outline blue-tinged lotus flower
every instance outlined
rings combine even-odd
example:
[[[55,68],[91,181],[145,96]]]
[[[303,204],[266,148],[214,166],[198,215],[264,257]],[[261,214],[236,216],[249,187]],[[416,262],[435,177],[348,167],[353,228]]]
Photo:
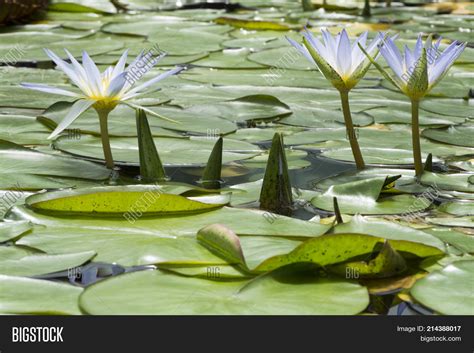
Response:
[[[307,29],[303,34],[303,46],[288,37],[289,42],[297,49],[311,62],[317,65],[322,74],[339,90],[349,90],[353,88],[366,73],[371,64],[364,54],[359,45],[363,47],[367,52],[371,54],[377,50],[377,46],[381,41],[383,37],[380,33],[368,46],[367,43],[368,32],[363,32],[352,44],[344,28],[340,33],[333,37],[329,31],[322,29],[323,43],[315,37]]]
[[[47,139],[52,139],[73,123],[78,117],[88,109],[92,107],[98,112],[100,122],[102,141],[106,163],[109,168],[113,168],[113,163],[107,129],[107,121],[108,115],[117,105],[122,103],[130,106],[135,109],[140,108],[153,115],[164,118],[150,110],[126,101],[150,92],[149,88],[158,82],[172,75],[179,73],[184,68],[178,67],[159,75],[140,85],[134,87],[135,81],[145,75],[158,61],[162,56],[153,59],[149,57],[150,52],[145,55],[141,54],[125,69],[128,54],[128,50],[124,52],[115,66],[109,66],[102,74],[85,50],[82,56],[82,65],[65,49],[71,63],[66,62],[50,50],[45,49],[46,53],[54,62],[82,92],[78,93],[42,84],[30,83],[20,83],[23,87],[44,92],[77,98],[66,116]],[[138,66],[139,74],[133,72]]]
[[[387,79],[409,97],[413,99],[420,99],[426,94],[442,79],[456,59],[460,56],[467,44],[456,41],[452,42],[442,53],[439,49],[441,37],[436,43],[432,44],[431,35],[426,41],[424,46],[420,34],[412,51],[405,45],[403,55],[398,49],[392,39],[387,38],[381,47],[380,52],[394,73],[396,75],[390,75],[378,65],[377,65]]]
[[[440,39],[433,45],[430,35],[423,46],[420,34],[412,51],[406,45],[404,48],[404,54],[400,53],[392,39],[388,38],[380,48],[380,52],[394,73],[396,75],[391,75],[374,60],[369,53],[365,52],[366,55],[382,74],[383,76],[410,98],[411,102],[412,120],[412,139],[415,171],[418,178],[423,174],[423,165],[421,157],[421,151],[419,127],[419,101],[442,79],[456,59],[460,56],[464,49],[466,44],[455,41],[448,46],[443,52],[439,52]]]
[[[368,46],[367,43],[368,32],[363,33],[352,44],[347,33],[344,29],[334,37],[326,30],[322,29],[323,44],[307,30],[303,34],[303,45],[300,44],[288,38],[289,42],[307,58],[311,62],[316,64],[322,74],[331,82],[333,86],[339,90],[341,98],[341,103],[348,137],[356,165],[358,169],[363,169],[365,165],[357,139],[352,120],[349,103],[349,92],[365,75],[371,64],[364,53],[360,48],[365,48],[365,52],[373,53],[377,50],[377,46],[383,38],[383,34],[379,34]]]

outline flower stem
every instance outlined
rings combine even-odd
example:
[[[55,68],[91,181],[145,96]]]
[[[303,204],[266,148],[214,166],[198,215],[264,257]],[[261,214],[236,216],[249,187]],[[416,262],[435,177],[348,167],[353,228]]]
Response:
[[[423,172],[423,167],[421,155],[420,137],[419,124],[419,99],[411,99],[412,119],[412,140],[414,161],[416,176],[420,177]]]
[[[354,128],[350,110],[349,102],[348,91],[341,90],[340,93],[343,112],[347,134],[357,168],[360,170],[365,168],[365,163],[363,159],[357,139],[356,133]]]
[[[100,124],[100,130],[103,150],[107,168],[112,169],[114,168],[114,162],[113,160],[108,131],[108,116],[111,110],[103,109],[96,109],[99,116]]]

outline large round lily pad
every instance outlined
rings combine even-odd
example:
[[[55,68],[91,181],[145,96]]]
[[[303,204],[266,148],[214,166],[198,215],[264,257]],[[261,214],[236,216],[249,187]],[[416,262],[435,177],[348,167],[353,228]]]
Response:
[[[417,301],[441,314],[448,315],[474,315],[474,301],[473,288],[474,266],[474,261],[457,261],[447,266],[440,271],[436,271],[430,274],[416,283],[411,290],[411,293]]]
[[[165,274],[155,270],[122,275],[96,284],[88,288],[80,300],[80,307],[90,314],[111,315],[116,314],[169,315],[284,315],[343,315],[360,313],[368,304],[368,294],[365,288],[347,281],[308,277],[296,274],[291,275],[281,274],[267,275],[252,282],[244,281],[215,281],[204,279],[183,277],[170,274]]]

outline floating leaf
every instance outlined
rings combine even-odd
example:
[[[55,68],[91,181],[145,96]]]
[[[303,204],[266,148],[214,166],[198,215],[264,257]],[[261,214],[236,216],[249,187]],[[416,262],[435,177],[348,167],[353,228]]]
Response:
[[[366,278],[384,278],[393,276],[402,273],[407,269],[407,265],[403,257],[396,252],[390,245],[389,241],[385,241],[380,251],[375,258],[369,261],[349,262],[345,264],[331,266],[330,272],[331,271],[335,272],[347,277],[347,273],[352,273],[357,275],[357,277]]]
[[[20,175],[29,174],[48,176],[53,176],[101,180],[106,179],[111,172],[104,167],[87,161],[50,154],[42,153],[4,140],[0,140],[0,174],[4,173],[11,175],[16,174]]]
[[[216,281],[165,274],[158,271],[142,271],[123,275],[103,281],[89,287],[80,299],[80,307],[89,314],[133,314],[156,315],[172,314],[201,315],[299,315],[357,314],[368,305],[368,295],[365,288],[350,282],[331,279],[318,279],[314,277],[295,274],[289,275],[275,273],[258,279],[250,283],[246,281]],[[100,303],[104,301],[108,302],[106,306]]]
[[[392,246],[396,246],[396,250],[404,253],[404,255],[411,254],[421,257],[427,257],[431,256],[442,255],[446,250],[442,241],[440,241],[426,232],[385,220],[372,219],[367,217],[356,215],[348,222],[336,226],[332,231],[336,234],[344,234],[348,233],[359,234],[366,234],[377,237],[389,239]]]
[[[227,17],[219,17],[213,21],[218,24],[230,25],[234,27],[241,28],[249,30],[278,30],[285,31],[289,29],[289,28],[286,24],[274,22],[266,21],[249,20]]]
[[[229,197],[224,195],[208,194],[203,193],[199,196],[187,197],[180,195],[191,189],[185,186],[133,185],[127,186],[112,186],[83,189],[58,191],[38,194],[31,196],[26,200],[26,204],[34,210],[40,212],[57,213],[65,215],[87,215],[125,217],[123,215],[164,215],[202,212],[221,207],[229,202]]]
[[[329,211],[333,211],[333,198],[337,197],[339,206],[342,213],[351,214],[398,214],[408,212],[416,212],[428,208],[432,202],[423,196],[417,197],[410,195],[401,195],[389,196],[383,195],[383,188],[389,181],[389,177],[375,177],[362,180],[335,185],[313,198],[311,202],[314,206]]]
[[[97,254],[93,251],[88,251],[79,253],[57,254],[52,255],[44,254],[31,254],[23,257],[19,257],[12,259],[0,259],[0,274],[15,276],[35,276],[48,274],[65,270],[69,270],[79,266],[92,259]]]
[[[0,243],[8,241],[16,238],[30,230],[32,226],[29,222],[25,221],[6,221],[4,222],[0,222]]]
[[[443,128],[433,129],[427,129],[423,130],[422,135],[433,140],[441,142],[459,146],[474,147],[474,142],[472,137],[474,132],[474,124],[462,124],[460,125],[452,126]]]
[[[448,265],[441,270],[432,273],[415,283],[410,292],[413,297],[424,305],[444,315],[474,315],[474,298],[472,290],[472,279],[474,275],[474,261],[458,261]]]
[[[420,179],[421,183],[427,185],[434,187],[435,189],[439,189],[451,191],[454,190],[464,192],[474,192],[474,184],[470,183],[469,179],[472,175],[467,173],[449,174],[445,174],[428,172],[424,172]]]
[[[35,314],[43,315],[47,314],[60,315],[80,315],[81,312],[78,306],[78,299],[83,289],[69,285],[45,280],[32,279],[21,277],[0,275],[0,286],[2,289],[0,292],[0,312],[6,314]]]
[[[319,266],[323,267],[354,260],[358,258],[369,259],[374,251],[378,250],[384,242],[383,238],[365,234],[349,233],[340,233],[336,234],[327,234],[306,241],[287,254],[274,256],[266,260],[254,269],[257,272],[264,272],[273,270],[289,264],[307,262],[314,263]],[[422,256],[431,256],[443,254],[443,252],[437,248],[422,244],[412,243],[401,238],[396,235],[383,236],[391,241],[393,248],[398,251],[405,252]]]

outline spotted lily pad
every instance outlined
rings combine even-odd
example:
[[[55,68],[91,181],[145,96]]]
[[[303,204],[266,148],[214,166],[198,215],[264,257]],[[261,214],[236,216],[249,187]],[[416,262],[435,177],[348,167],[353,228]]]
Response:
[[[194,213],[206,211],[221,207],[229,202],[229,195],[224,195],[205,193],[196,190],[196,196],[184,196],[185,192],[193,191],[190,187],[178,185],[153,185],[149,186],[145,185],[113,186],[56,191],[36,194],[27,198],[26,203],[29,207],[38,212],[57,213],[64,215],[86,215],[123,217],[126,213],[138,213],[142,215],[161,215]]]

